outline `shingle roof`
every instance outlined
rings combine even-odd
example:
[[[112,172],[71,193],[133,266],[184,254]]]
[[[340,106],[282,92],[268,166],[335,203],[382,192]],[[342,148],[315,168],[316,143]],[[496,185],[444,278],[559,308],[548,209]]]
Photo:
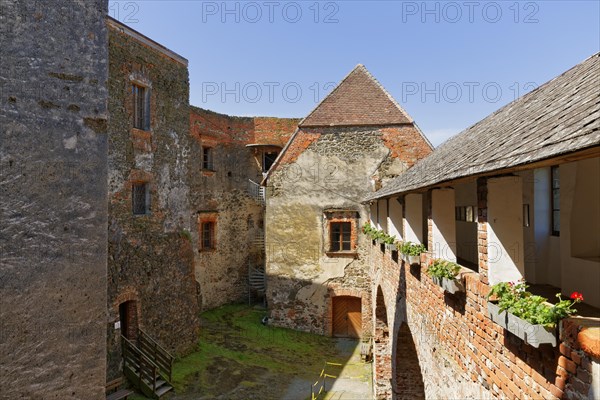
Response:
[[[368,71],[363,65],[358,64],[338,85],[298,126],[302,127],[339,126],[386,125],[413,123],[412,119]]]
[[[600,145],[600,53],[597,53],[564,73],[527,94],[503,107],[474,125],[448,140],[406,172],[365,200],[371,200],[430,186],[455,179],[502,169],[542,160],[594,146]]]

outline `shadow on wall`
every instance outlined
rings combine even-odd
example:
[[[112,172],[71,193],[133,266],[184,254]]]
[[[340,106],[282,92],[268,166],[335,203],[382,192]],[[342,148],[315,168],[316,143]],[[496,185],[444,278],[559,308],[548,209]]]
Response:
[[[396,305],[393,325],[395,329],[391,346],[391,353],[392,357],[391,362],[392,368],[388,378],[391,382],[392,394],[391,399],[404,399],[408,400],[417,399],[425,399],[425,395],[424,382],[415,343],[413,339],[413,334],[408,324],[408,319],[406,309],[406,297],[407,293],[406,288],[406,263],[401,262],[398,277],[396,297]],[[414,277],[420,280],[421,272],[421,266],[410,265],[410,272]]]

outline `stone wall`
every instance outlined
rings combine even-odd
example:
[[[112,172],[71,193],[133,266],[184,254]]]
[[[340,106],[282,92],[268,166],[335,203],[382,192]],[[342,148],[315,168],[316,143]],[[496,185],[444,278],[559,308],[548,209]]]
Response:
[[[486,275],[472,272],[465,275],[466,293],[451,295],[433,283],[425,271],[432,258],[430,254],[422,255],[420,266],[410,266],[394,259],[390,253],[381,251],[380,246],[372,246],[370,250],[371,273],[374,277],[373,294],[381,287],[387,308],[391,345],[382,350],[395,361],[391,366],[375,369],[377,395],[381,398],[414,398],[414,388],[422,385],[426,398],[509,398],[580,399],[595,398],[592,377],[600,370],[598,359],[600,347],[592,331],[582,319],[567,319],[562,322],[559,346],[541,345],[538,349],[526,344],[491,321],[487,315],[487,295],[489,291]],[[485,180],[480,180],[478,186],[480,213],[479,244],[482,249],[487,249],[485,213],[486,207]],[[406,336],[408,326],[418,356],[414,364],[406,364],[404,355],[412,347]],[[487,273],[487,258],[480,252],[480,269]]]
[[[294,131],[298,120],[260,117],[234,117],[192,107],[190,117],[191,132],[190,163],[190,184],[191,202],[195,220],[192,235],[196,266],[196,279],[201,289],[200,302],[202,309],[208,309],[232,302],[248,301],[249,294],[248,275],[249,268],[264,269],[264,203],[257,195],[262,177],[262,153],[263,149],[280,150]],[[215,244],[213,249],[203,249],[201,243],[201,225],[203,221],[215,221]],[[203,168],[203,148],[211,148],[212,164],[211,168]],[[254,300],[257,293],[249,293]]]
[[[175,355],[182,355],[193,349],[197,341],[198,319],[197,291],[194,276],[194,257],[191,239],[193,219],[190,207],[189,176],[190,141],[189,136],[189,87],[187,61],[168,52],[115,21],[109,19],[109,188],[108,265],[109,269],[108,302],[108,368],[109,380],[119,375],[121,359],[120,348],[120,327],[119,304],[128,301],[136,301],[137,325]],[[135,129],[133,123],[134,113],[133,82],[149,89],[149,129]],[[132,187],[135,182],[148,184],[149,208],[146,215],[134,215],[132,208]]]
[[[299,130],[278,162],[268,181],[267,230],[267,298],[271,317],[276,325],[327,335],[332,334],[332,297],[351,291],[362,300],[362,334],[370,334],[372,330],[370,288],[372,283],[369,274],[367,255],[370,241],[358,234],[362,226],[368,219],[368,207],[361,203],[362,199],[385,180],[401,173],[431,150],[413,126],[368,127],[304,128]],[[352,247],[349,251],[336,253],[329,250],[330,224],[337,221],[351,222]],[[412,148],[408,144],[416,140],[420,142]]]
[[[2,51],[0,64],[0,221],[0,398],[5,399],[103,399],[106,374],[106,318],[107,134],[107,34],[104,18],[107,12],[107,0],[76,2],[59,0],[28,2],[16,1],[0,1],[0,40]]]

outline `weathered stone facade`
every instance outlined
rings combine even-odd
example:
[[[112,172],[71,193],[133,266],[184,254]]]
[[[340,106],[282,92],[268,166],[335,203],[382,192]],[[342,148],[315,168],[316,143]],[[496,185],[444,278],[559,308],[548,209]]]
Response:
[[[120,337],[122,333],[131,337],[139,327],[174,354],[181,355],[193,349],[196,344],[199,324],[196,283],[194,277],[194,247],[191,240],[192,222],[189,187],[189,157],[191,147],[189,137],[189,87],[187,61],[112,19],[108,19],[109,35],[109,122],[108,181],[109,203],[108,246],[108,380],[119,377],[121,358]],[[141,185],[144,204],[139,211],[134,204],[135,185]],[[141,88],[144,95],[136,107],[134,85]],[[136,112],[144,115],[146,125],[136,127]]]
[[[263,153],[268,152],[278,153],[294,131],[299,120],[256,117],[234,117],[192,107],[190,119],[192,141],[190,155],[190,192],[195,221],[192,230],[196,268],[196,278],[201,289],[200,303],[203,310],[233,302],[248,301],[249,295],[254,298],[255,293],[250,292],[248,277],[251,269],[264,270],[264,199],[260,195],[260,183],[263,177]],[[202,225],[208,222],[213,224],[213,246],[202,246]]]
[[[361,320],[349,335],[371,335],[372,329],[369,265],[367,256],[370,243],[359,231],[368,218],[368,206],[361,204],[361,199],[389,178],[397,176],[431,151],[431,147],[405,113],[391,99],[362,66],[358,66],[301,124],[268,177],[268,196],[266,226],[267,240],[267,297],[271,318],[276,325],[328,335],[339,331],[336,322],[335,297],[340,296],[361,298]],[[340,237],[338,229],[346,229],[344,244],[335,243]],[[362,95],[354,96],[358,91],[373,102],[363,102]],[[340,115],[339,109],[352,110],[349,115]],[[377,114],[377,110],[392,110],[383,116]],[[381,107],[373,107],[373,103],[381,103]]]
[[[4,399],[103,399],[106,374],[106,318],[107,136],[107,31],[104,20],[107,10],[107,0],[77,2],[53,0],[32,2],[0,1],[0,133],[0,366],[0,397]]]

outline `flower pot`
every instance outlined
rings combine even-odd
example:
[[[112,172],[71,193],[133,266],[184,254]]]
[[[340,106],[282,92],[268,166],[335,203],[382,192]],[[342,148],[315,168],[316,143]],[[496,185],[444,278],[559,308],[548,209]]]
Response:
[[[495,303],[488,301],[488,317],[495,323],[505,329],[507,328],[507,311],[500,311],[500,307]]]
[[[380,245],[385,243],[383,239],[378,239],[376,240],[379,245],[380,243]]]
[[[557,344],[557,335],[556,328],[548,328],[543,325],[537,324],[532,324],[510,313],[506,313],[508,314],[506,329],[521,339],[526,343],[536,348],[538,348],[540,344],[550,344],[555,347]]]
[[[456,279],[454,279],[442,278],[441,287],[446,291],[452,294],[454,294],[458,292],[464,292],[465,288],[462,282]]]
[[[419,256],[421,255],[409,255],[408,257],[408,261],[410,265],[420,264],[421,257]]]
[[[463,283],[456,279],[452,279],[436,277],[432,277],[432,279],[435,284],[441,287],[446,291],[452,294],[459,292],[464,292],[465,290]]]
[[[397,248],[395,244],[391,244],[387,243],[385,245],[386,250],[389,251],[396,251],[397,249]]]

